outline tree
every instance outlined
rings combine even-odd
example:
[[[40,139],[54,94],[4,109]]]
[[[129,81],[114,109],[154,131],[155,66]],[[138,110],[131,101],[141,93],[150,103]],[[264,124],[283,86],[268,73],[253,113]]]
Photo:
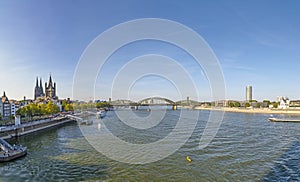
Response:
[[[257,108],[260,108],[261,107],[261,103],[257,103],[256,107],[257,105]]]
[[[48,114],[53,114],[59,112],[59,107],[56,105],[51,101],[49,101],[46,105],[45,109],[45,113]]]
[[[39,103],[37,107],[38,107],[39,112],[37,113],[40,115],[45,115],[46,113],[46,105],[42,103]]]
[[[267,107],[272,103],[268,100],[263,100],[263,103],[267,103]]]
[[[64,106],[64,110],[67,111],[74,111],[73,105],[71,104],[67,104]]]
[[[234,103],[233,102],[229,102],[229,107],[234,107]]]
[[[234,105],[234,107],[240,107],[241,106],[240,102],[235,102]]]
[[[278,103],[276,102],[272,102],[272,104],[274,108],[278,108]]]
[[[97,109],[110,107],[110,104],[107,102],[98,102],[97,104],[96,102],[96,107]]]
[[[248,108],[246,107],[250,107],[250,105],[247,101],[247,103],[245,103],[245,107]]]
[[[30,116],[34,116],[39,114],[39,110],[36,104],[32,103],[31,103],[27,106],[29,106],[28,112],[29,111],[28,113],[30,113]]]
[[[16,111],[17,116],[18,115],[20,115],[22,116],[20,117],[25,116],[24,107],[21,108]]]
[[[30,104],[24,107],[25,116],[31,117],[33,115],[32,112],[32,107],[30,107]]]

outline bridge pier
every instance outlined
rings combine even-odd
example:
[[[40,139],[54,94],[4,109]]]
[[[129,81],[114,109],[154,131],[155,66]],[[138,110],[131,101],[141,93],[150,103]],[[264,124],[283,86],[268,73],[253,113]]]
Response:
[[[172,110],[177,110],[177,105],[173,105],[172,108]]]

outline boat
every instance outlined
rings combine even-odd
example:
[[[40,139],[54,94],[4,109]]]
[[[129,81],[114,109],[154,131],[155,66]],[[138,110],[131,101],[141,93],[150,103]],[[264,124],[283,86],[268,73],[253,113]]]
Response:
[[[270,118],[267,120],[274,122],[300,122],[300,119],[296,119],[284,118]]]
[[[0,139],[0,162],[5,162],[10,161],[23,156],[27,154],[27,147],[25,147],[21,145],[11,145],[7,142],[1,138]]]
[[[97,119],[102,118],[106,116],[106,111],[104,110],[100,110],[96,113],[96,117]]]

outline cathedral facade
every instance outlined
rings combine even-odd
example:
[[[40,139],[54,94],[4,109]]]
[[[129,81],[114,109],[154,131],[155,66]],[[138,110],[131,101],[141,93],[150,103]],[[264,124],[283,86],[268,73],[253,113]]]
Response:
[[[40,77],[40,84],[38,81],[38,77],[36,80],[36,85],[34,91],[34,100],[42,99],[45,100],[56,100],[59,98],[56,95],[56,85],[55,81],[53,84],[51,75],[50,74],[48,85],[46,81],[45,84],[45,91],[44,93],[44,89],[42,85],[42,80]]]

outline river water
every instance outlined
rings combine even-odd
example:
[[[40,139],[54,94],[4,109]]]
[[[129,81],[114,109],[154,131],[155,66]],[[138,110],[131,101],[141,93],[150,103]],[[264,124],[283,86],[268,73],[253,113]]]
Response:
[[[15,161],[0,164],[0,181],[258,181],[300,181],[300,123],[276,123],[267,121],[270,114],[225,113],[224,119],[216,136],[207,148],[199,149],[198,143],[209,115],[209,111],[200,111],[200,116],[195,130],[190,138],[181,148],[171,155],[156,162],[141,165],[122,163],[109,158],[98,152],[86,141],[77,123],[72,123],[17,138],[8,141],[12,143],[19,143],[28,147],[28,155]],[[151,130],[143,132],[135,130],[121,123],[114,111],[108,112],[106,117],[101,120],[102,125],[106,125],[113,134],[124,140],[137,143],[144,143],[153,142],[163,138],[167,133],[172,131],[179,117],[180,110],[175,111],[169,110],[166,114],[164,120]],[[147,111],[135,111],[137,115],[146,116]],[[190,156],[193,162],[186,162],[185,156]],[[85,127],[95,127],[94,125]]]

